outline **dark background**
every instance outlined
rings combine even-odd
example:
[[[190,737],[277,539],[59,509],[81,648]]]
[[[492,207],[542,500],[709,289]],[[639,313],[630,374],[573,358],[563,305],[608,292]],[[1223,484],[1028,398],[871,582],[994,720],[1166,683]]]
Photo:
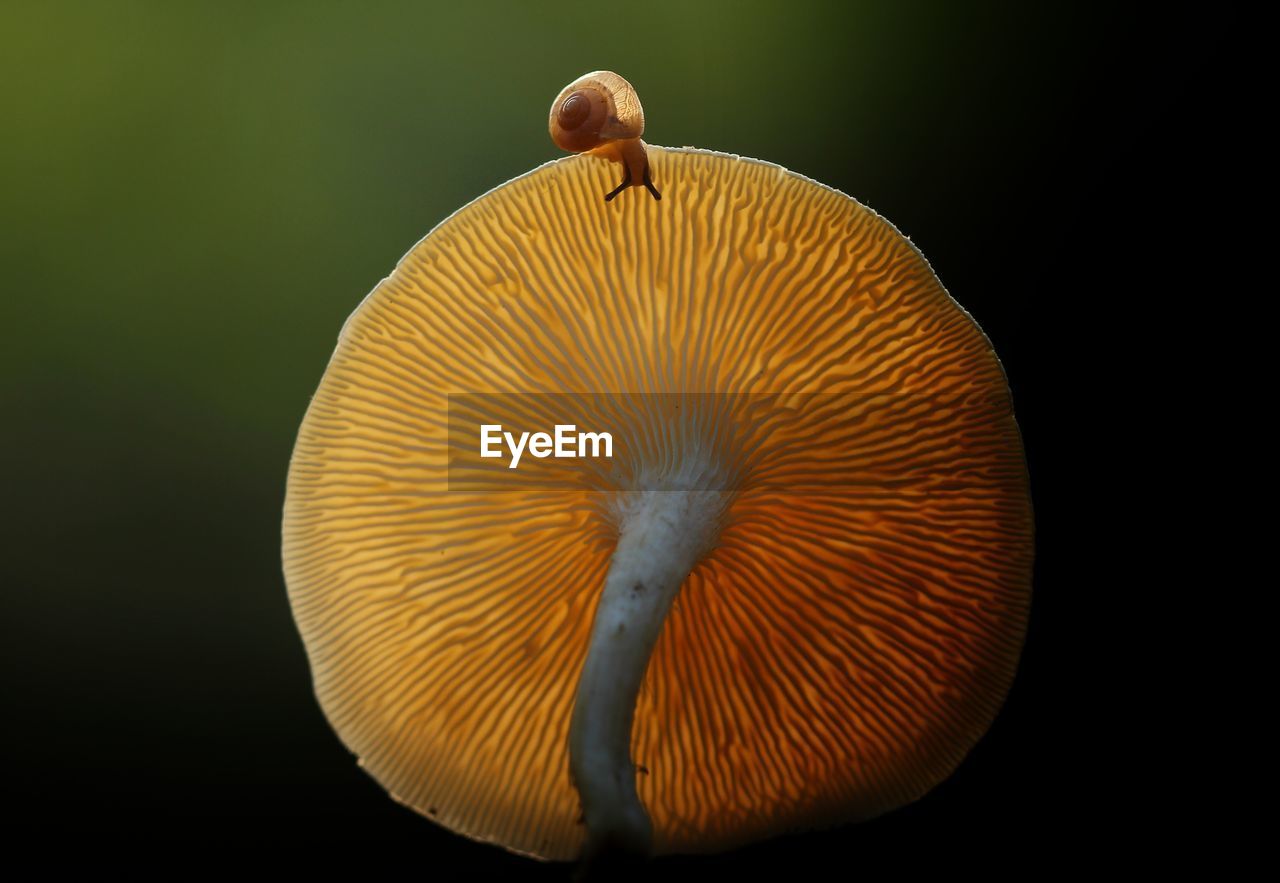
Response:
[[[1139,489],[1110,468],[1134,452],[1127,372],[1150,369],[1139,342],[1160,333],[1159,315],[1204,296],[1206,219],[1227,212],[1238,86],[1228,12],[1169,5],[1151,13],[1059,3],[683,3],[6,3],[0,13],[0,259],[5,339],[0,360],[0,453],[3,457],[3,689],[9,845],[30,857],[137,876],[359,868],[364,875],[446,879],[468,873],[565,880],[568,866],[537,864],[453,835],[391,802],[339,744],[316,705],[280,574],[279,527],[285,477],[295,432],[348,312],[431,226],[481,193],[557,155],[544,130],[551,98],[584,71],[613,68],[637,85],[653,143],[707,147],[770,160],[845,191],[888,217],[923,250],[951,292],[989,334],[1010,378],[1030,466],[1039,535],[1033,613],[1022,666],[1002,715],[955,775],[918,803],[866,825],[782,839],[719,857],[657,861],[659,876],[965,873],[1088,866],[1101,853],[1130,855],[1136,818],[1151,802],[1138,737],[1120,724],[1142,710],[1146,672],[1115,660],[1119,634],[1141,603],[1119,536]]]

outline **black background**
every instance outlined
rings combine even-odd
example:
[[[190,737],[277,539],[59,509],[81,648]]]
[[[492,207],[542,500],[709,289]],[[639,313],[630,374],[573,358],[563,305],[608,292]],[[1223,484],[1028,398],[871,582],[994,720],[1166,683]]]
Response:
[[[1167,367],[1154,345],[1170,314],[1190,315],[1223,290],[1213,256],[1231,251],[1216,223],[1241,200],[1235,130],[1244,106],[1229,12],[1169,6],[1150,13],[991,3],[972,8],[913,6],[895,14],[888,57],[918,49],[936,58],[883,71],[888,85],[919,76],[874,118],[849,116],[840,145],[808,143],[805,118],[815,105],[801,90],[843,91],[837,28],[861,26],[854,15],[829,11],[777,36],[776,93],[749,108],[760,127],[782,129],[779,146],[723,143],[733,129],[717,116],[711,135],[679,130],[650,140],[755,153],[847,191],[887,216],[921,247],[951,292],[982,325],[1005,364],[1026,446],[1037,519],[1035,594],[1023,662],[1003,712],[957,773],[919,802],[865,825],[779,839],[718,857],[660,859],[649,868],[655,877],[693,879],[707,873],[802,877],[1086,869],[1103,860],[1141,863],[1141,820],[1162,800],[1140,727],[1155,674],[1130,642],[1152,592],[1142,559],[1152,549],[1130,529],[1147,504],[1143,426],[1152,374]],[[148,172],[149,154],[115,169],[144,207],[105,200],[86,217],[43,215],[20,201],[5,212],[10,348],[3,391],[6,477],[4,699],[10,848],[28,859],[139,876],[329,872],[435,879],[506,874],[519,879],[567,879],[568,866],[535,863],[449,834],[393,803],[341,747],[315,704],[279,573],[279,516],[292,438],[344,315],[416,238],[463,201],[554,155],[547,145],[534,152],[484,153],[460,176],[428,174],[413,187],[444,195],[374,238],[359,216],[337,214],[320,233],[376,242],[360,252],[347,243],[290,300],[317,313],[299,324],[283,310],[253,335],[238,334],[240,301],[208,328],[186,328],[201,353],[229,348],[258,372],[226,375],[231,415],[184,400],[183,370],[133,358],[110,318],[95,338],[95,319],[68,339],[54,311],[65,266],[89,266],[95,255],[80,239],[108,236],[120,214],[166,204],[174,238],[134,257],[167,268],[159,252],[185,241],[198,208],[172,199]],[[244,238],[191,244],[236,269],[235,284],[258,304],[289,288],[292,267],[275,267],[269,249],[238,265],[236,244],[281,235],[249,211],[237,222]],[[414,154],[378,155],[377,133],[356,132],[316,160],[321,177],[407,161]],[[662,60],[662,34],[617,24],[629,11],[583,7],[601,16],[599,39],[624,41],[627,58]],[[890,175],[843,161],[845,143],[869,139],[889,145],[898,164]],[[785,71],[821,37],[832,79],[793,83]],[[561,85],[593,64],[549,58],[535,120]],[[457,77],[494,62],[478,30],[461,34]],[[658,83],[661,103],[641,89],[651,121],[687,92]],[[190,281],[161,271],[126,283],[182,290]],[[263,399],[279,417],[257,424],[234,400]],[[12,244],[57,238],[46,264]],[[403,140],[429,142],[437,129],[407,122]],[[56,342],[94,354],[68,370]],[[730,7],[698,19],[710,42]],[[198,152],[181,166],[184,175],[202,175]],[[76,65],[73,53],[43,58],[44,65]],[[0,89],[17,96],[27,80],[11,77]],[[308,261],[328,247],[323,240],[306,242]],[[25,172],[10,156],[14,187]]]

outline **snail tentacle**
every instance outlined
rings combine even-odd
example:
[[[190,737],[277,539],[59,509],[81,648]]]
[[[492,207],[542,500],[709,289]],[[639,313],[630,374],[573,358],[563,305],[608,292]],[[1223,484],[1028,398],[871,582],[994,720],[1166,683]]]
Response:
[[[630,168],[624,164],[625,171],[623,180],[614,190],[607,194],[604,198],[606,202],[610,202],[620,193],[632,184],[632,180]],[[646,171],[646,179],[648,173]]]
[[[651,174],[648,166],[646,166],[643,177],[643,185],[648,191],[654,199],[660,201],[662,198],[661,194],[656,189],[652,181]]]

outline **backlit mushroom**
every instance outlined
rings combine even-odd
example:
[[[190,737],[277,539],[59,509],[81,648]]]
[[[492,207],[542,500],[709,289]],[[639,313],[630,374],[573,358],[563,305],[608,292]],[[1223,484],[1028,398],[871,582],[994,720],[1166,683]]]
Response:
[[[608,157],[587,153],[552,162],[495,189],[454,214],[421,240],[351,316],[301,428],[289,474],[284,520],[284,572],[322,707],[341,739],[394,798],[453,830],[531,856],[568,861],[609,847],[644,853],[711,852],[788,831],[870,818],[918,798],[952,771],[992,721],[1015,672],[1030,594],[1032,523],[1023,455],[1003,371],[986,337],[944,289],[921,254],[885,220],[847,196],[768,163],[718,153],[650,147],[644,157],[666,199],[636,194],[605,203],[617,174]],[[480,424],[540,430],[563,417],[583,428],[616,432],[613,459],[509,464],[479,458],[462,436]]]

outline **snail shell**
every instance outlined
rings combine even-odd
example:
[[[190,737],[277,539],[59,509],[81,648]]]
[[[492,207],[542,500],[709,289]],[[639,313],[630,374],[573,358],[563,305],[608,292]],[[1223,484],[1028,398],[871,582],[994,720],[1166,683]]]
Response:
[[[562,90],[551,106],[549,129],[553,141],[562,149],[575,153],[593,150],[611,141],[638,139],[644,132],[644,117],[642,107],[634,89],[624,78],[610,71],[596,71],[579,77]]]

